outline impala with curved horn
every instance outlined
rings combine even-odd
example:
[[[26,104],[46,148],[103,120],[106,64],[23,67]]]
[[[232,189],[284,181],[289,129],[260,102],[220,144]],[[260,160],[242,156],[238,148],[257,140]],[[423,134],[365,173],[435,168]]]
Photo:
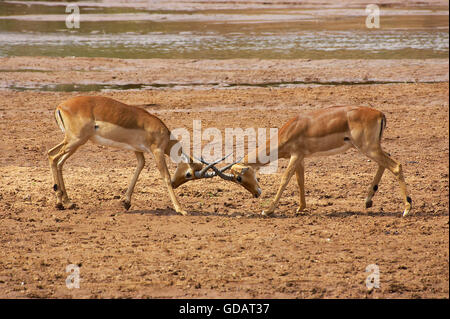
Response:
[[[202,163],[208,165],[205,167],[200,163],[195,163],[196,167],[196,171],[191,169],[192,159],[183,152],[181,152],[181,162],[177,164],[177,168],[171,180],[171,184],[174,189],[187,182],[191,180],[201,179],[206,178],[211,178],[217,175],[213,172],[206,172],[211,168],[218,163],[222,161],[232,154],[230,154],[212,163],[202,162]]]
[[[278,158],[288,158],[289,162],[276,195],[267,211],[263,211],[262,215],[269,215],[273,213],[283,192],[295,172],[300,192],[298,213],[304,210],[306,206],[304,183],[304,158],[314,156],[324,156],[342,153],[351,148],[355,148],[378,164],[378,169],[370,187],[365,202],[366,209],[372,206],[372,200],[385,169],[391,171],[398,180],[405,207],[403,214],[405,216],[410,212],[412,201],[408,195],[401,164],[390,157],[381,147],[380,142],[386,123],[385,115],[381,112],[372,108],[347,106],[336,106],[299,115],[289,120],[278,132]],[[266,152],[270,144],[270,139],[263,150],[256,150],[246,155],[242,161],[232,166],[231,169],[241,171],[262,166],[267,164],[258,161],[260,152]],[[250,163],[248,158],[256,159],[256,163]]]
[[[170,149],[180,141],[170,139],[171,135],[166,125],[158,118],[140,107],[125,104],[110,98],[97,96],[85,96],[72,98],[58,105],[54,113],[56,121],[60,128],[65,134],[64,140],[47,152],[54,180],[53,188],[56,193],[57,199],[56,207],[60,209],[76,207],[69,198],[65,187],[62,172],[63,165],[68,158],[75,153],[77,149],[89,140],[97,144],[134,151],[137,158],[138,164],[123,201],[124,208],[129,209],[131,205],[131,197],[138,178],[145,164],[144,153],[153,153],[157,166],[166,185],[171,200],[176,212],[186,215],[175,195],[172,186],[173,182],[176,186],[181,175],[185,181],[192,179],[215,177],[215,172],[206,172],[220,160],[203,168],[203,164],[194,162],[191,158],[186,157],[186,163],[179,163],[175,175],[175,182],[171,179],[165,159],[165,155],[170,156]]]
[[[219,170],[215,165],[216,164],[231,155],[232,153],[218,161],[211,163],[206,162],[203,158],[198,159],[201,163],[205,164],[208,169],[212,168],[214,172],[210,175],[214,176],[218,176],[225,180],[230,181],[242,186],[250,192],[256,199],[261,195],[262,191],[259,185],[258,179],[256,178],[255,171],[250,167],[245,167],[239,163],[242,159],[239,160],[233,163],[229,164]],[[225,172],[231,168],[231,174]]]

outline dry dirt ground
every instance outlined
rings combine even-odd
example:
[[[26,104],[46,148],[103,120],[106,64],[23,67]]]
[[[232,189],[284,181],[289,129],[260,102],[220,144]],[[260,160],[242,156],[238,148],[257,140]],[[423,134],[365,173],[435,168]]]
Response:
[[[259,215],[275,194],[286,161],[281,161],[278,174],[260,176],[264,194],[256,200],[244,189],[216,178],[188,183],[175,191],[190,216],[176,215],[151,155],[136,187],[131,210],[125,211],[119,203],[136,165],[134,153],[87,143],[65,164],[64,173],[69,194],[80,208],[72,210],[57,211],[46,151],[64,138],[53,117],[53,110],[58,103],[78,93],[0,91],[0,248],[0,298],[139,298],[143,297],[182,298],[449,298],[449,82],[435,83],[325,86],[289,88],[205,89],[118,91],[100,93],[130,104],[152,104],[146,109],[156,114],[171,128],[185,127],[192,131],[193,120],[201,119],[203,128],[216,127],[223,131],[227,127],[280,127],[299,112],[328,106],[345,104],[372,106],[386,113],[387,126],[382,143],[386,151],[402,163],[413,203],[412,216],[401,218],[403,205],[397,182],[389,172],[385,173],[371,209],[364,209],[365,194],[376,171],[376,164],[353,150],[341,155],[307,159],[306,164],[306,192],[308,208],[305,214],[296,217],[298,189],[294,178],[288,186],[273,217],[265,219]],[[371,264],[379,265],[381,287],[369,293],[366,287],[366,267]],[[80,265],[80,289],[67,289],[65,282],[68,275],[65,270],[68,264]]]

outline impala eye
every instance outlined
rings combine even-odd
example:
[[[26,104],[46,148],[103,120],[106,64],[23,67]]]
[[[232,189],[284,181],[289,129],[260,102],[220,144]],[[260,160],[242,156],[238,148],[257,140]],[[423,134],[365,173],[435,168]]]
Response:
[[[237,179],[238,182],[241,182],[242,180],[241,176],[238,176]]]
[[[193,175],[189,172],[187,172],[185,176],[187,177],[185,178],[191,178],[192,176]]]

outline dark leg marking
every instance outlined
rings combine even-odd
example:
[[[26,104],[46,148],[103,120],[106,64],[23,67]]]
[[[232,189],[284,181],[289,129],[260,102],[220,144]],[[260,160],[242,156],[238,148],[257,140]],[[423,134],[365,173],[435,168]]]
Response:
[[[128,210],[129,210],[130,206],[131,208],[131,203],[125,200],[123,200],[122,203],[125,209]]]
[[[56,192],[58,189],[58,185],[56,184],[53,185],[53,190]]]
[[[408,195],[406,199],[409,204],[412,204],[412,200]]]
[[[350,141],[350,139],[348,137],[344,137],[344,141]]]
[[[378,185],[374,185],[373,187],[373,191],[376,192],[378,189]]]

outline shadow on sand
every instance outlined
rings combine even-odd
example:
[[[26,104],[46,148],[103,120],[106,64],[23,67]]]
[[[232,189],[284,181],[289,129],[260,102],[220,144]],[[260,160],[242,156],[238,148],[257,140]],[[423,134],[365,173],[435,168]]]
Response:
[[[312,212],[306,212],[302,214],[288,213],[275,213],[269,216],[262,216],[260,212],[256,213],[249,212],[243,213],[221,214],[216,212],[206,211],[188,211],[188,215],[184,217],[192,216],[209,217],[244,218],[249,219],[296,219],[300,220],[304,217],[335,218],[347,218],[355,216],[368,217],[376,217],[380,218],[391,217],[402,217],[402,211],[394,212],[378,212],[356,211],[341,211],[328,213]],[[160,216],[182,216],[171,208],[166,208],[164,209],[157,209],[147,210],[143,209],[126,211],[124,214],[136,214]],[[411,212],[406,218],[440,216],[449,216],[449,212],[440,212],[431,214],[426,212]]]

